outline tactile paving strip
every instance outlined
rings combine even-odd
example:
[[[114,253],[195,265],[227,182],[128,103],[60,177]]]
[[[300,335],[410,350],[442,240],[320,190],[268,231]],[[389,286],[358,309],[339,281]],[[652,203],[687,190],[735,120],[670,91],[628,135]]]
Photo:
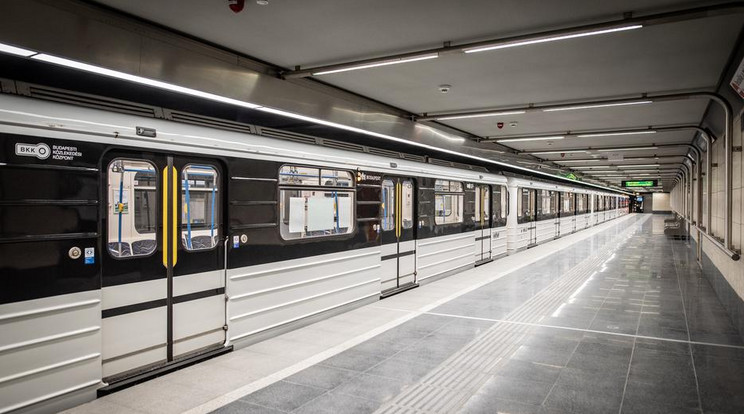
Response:
[[[557,280],[514,310],[504,318],[505,322],[498,322],[445,361],[415,385],[410,387],[375,412],[379,414],[418,413],[453,413],[473,395],[499,370],[501,364],[520,347],[520,343],[531,326],[525,324],[539,323],[544,316],[568,300],[571,295],[596,272],[596,269],[609,259],[640,227],[648,219],[648,215],[634,224],[607,243],[595,253],[572,268]],[[509,322],[518,322],[523,324],[515,324]]]

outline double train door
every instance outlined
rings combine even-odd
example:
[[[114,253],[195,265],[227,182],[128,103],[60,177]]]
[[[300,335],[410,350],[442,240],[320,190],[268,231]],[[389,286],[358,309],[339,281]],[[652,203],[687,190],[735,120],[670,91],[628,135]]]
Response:
[[[224,350],[225,334],[225,256],[223,215],[225,171],[217,160],[165,154],[115,151],[107,154],[103,160],[102,195],[103,223],[102,267],[103,375],[105,381],[111,383],[170,365],[175,362]]]
[[[382,278],[382,295],[387,296],[412,287],[416,287],[416,248],[414,234],[414,182],[412,178],[385,176],[382,185],[381,229],[382,233],[381,262]]]
[[[475,216],[474,220],[475,224],[475,264],[478,265],[488,262],[492,260],[492,247],[490,218],[490,187],[487,185],[476,185],[475,190]]]

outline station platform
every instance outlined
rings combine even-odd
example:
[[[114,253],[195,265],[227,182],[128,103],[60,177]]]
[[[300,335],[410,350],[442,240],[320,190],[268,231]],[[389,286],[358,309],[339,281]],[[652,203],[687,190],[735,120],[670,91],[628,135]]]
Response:
[[[744,343],[697,264],[687,241],[668,239],[663,233],[665,215],[630,215],[446,278],[198,364],[76,407],[67,413],[320,413],[714,413],[744,413]]]

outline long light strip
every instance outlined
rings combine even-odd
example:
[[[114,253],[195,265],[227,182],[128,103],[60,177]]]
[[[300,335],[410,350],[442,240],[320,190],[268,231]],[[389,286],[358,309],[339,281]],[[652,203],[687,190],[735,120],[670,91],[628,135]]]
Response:
[[[539,39],[535,39],[522,41],[518,41],[490,46],[477,47],[463,50],[466,53],[475,53],[487,51],[521,46],[570,39],[605,34],[630,30],[639,29],[644,26],[640,24],[635,25],[625,26],[615,28],[592,31],[582,33],[578,33],[566,35],[552,36]]]
[[[316,76],[339,73],[344,72],[365,69],[376,67],[385,66],[418,61],[433,59],[440,57],[438,53],[408,58],[400,58],[387,61],[365,64],[338,69],[317,72],[313,72],[312,75]]]
[[[570,182],[576,184],[575,180],[495,160],[417,142],[329,121],[262,106],[239,100],[167,83],[79,62],[46,54],[37,54],[29,57],[37,60],[124,80],[198,97],[271,113],[292,118],[371,136],[418,147],[450,154],[482,162],[523,171],[530,174],[542,176],[555,180]],[[624,192],[623,191],[601,185],[585,182],[580,183],[605,190]]]
[[[210,100],[234,105],[251,109],[258,109],[259,105],[189,88],[151,79],[129,74],[76,61],[41,53],[31,56],[31,59],[38,60],[84,71],[133,82],[162,89],[180,93]]]
[[[563,151],[557,150],[559,151],[541,151],[529,152],[529,154],[537,155],[554,154],[578,153],[585,153],[588,151],[584,150],[569,150]]]
[[[599,162],[606,161],[606,159],[590,159],[588,160],[556,160],[553,162],[568,163],[576,163],[595,162]],[[580,167],[576,167],[574,168],[578,168]],[[570,167],[573,168],[575,167]]]
[[[495,141],[499,143],[510,142],[531,141],[554,140],[560,140],[566,138],[563,136],[551,136],[547,137],[537,137],[517,138],[513,138],[499,139]]]
[[[608,149],[597,149],[598,152],[617,152],[625,151],[646,150],[654,150],[659,148],[655,146],[650,146],[648,147],[630,147],[626,148]]]
[[[465,115],[450,116],[446,116],[434,118],[436,120],[449,120],[464,119],[477,118],[498,116],[517,115],[526,113],[526,111],[506,111],[504,112],[493,112],[477,114]]]
[[[630,168],[649,167],[658,167],[662,165],[660,164],[640,164],[636,165],[632,164],[628,164],[626,165],[619,165],[618,168]]]
[[[616,103],[600,104],[588,105],[584,105],[565,107],[544,109],[543,112],[552,112],[565,111],[587,109],[604,108],[609,107],[628,106],[635,105],[650,104],[654,102],[650,100],[644,101],[626,102]]]
[[[601,137],[623,136],[632,135],[654,134],[658,131],[652,130],[646,130],[642,131],[625,132],[609,133],[584,134],[577,135],[578,138]]]
[[[24,57],[30,57],[38,53],[37,52],[30,50],[17,47],[5,44],[0,43],[0,53],[6,53]]]

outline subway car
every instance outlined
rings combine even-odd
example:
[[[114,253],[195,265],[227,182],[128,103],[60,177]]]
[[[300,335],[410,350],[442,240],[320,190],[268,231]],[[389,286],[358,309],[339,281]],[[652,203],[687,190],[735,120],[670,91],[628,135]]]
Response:
[[[125,384],[260,340],[337,313],[580,230],[627,213],[628,197],[525,178],[510,177],[478,167],[457,168],[377,153],[347,151],[325,139],[322,146],[309,137],[276,132],[257,133],[255,127],[195,116],[171,116],[180,122],[18,96],[1,95],[0,108],[0,331],[0,411],[49,411],[80,403]]]

